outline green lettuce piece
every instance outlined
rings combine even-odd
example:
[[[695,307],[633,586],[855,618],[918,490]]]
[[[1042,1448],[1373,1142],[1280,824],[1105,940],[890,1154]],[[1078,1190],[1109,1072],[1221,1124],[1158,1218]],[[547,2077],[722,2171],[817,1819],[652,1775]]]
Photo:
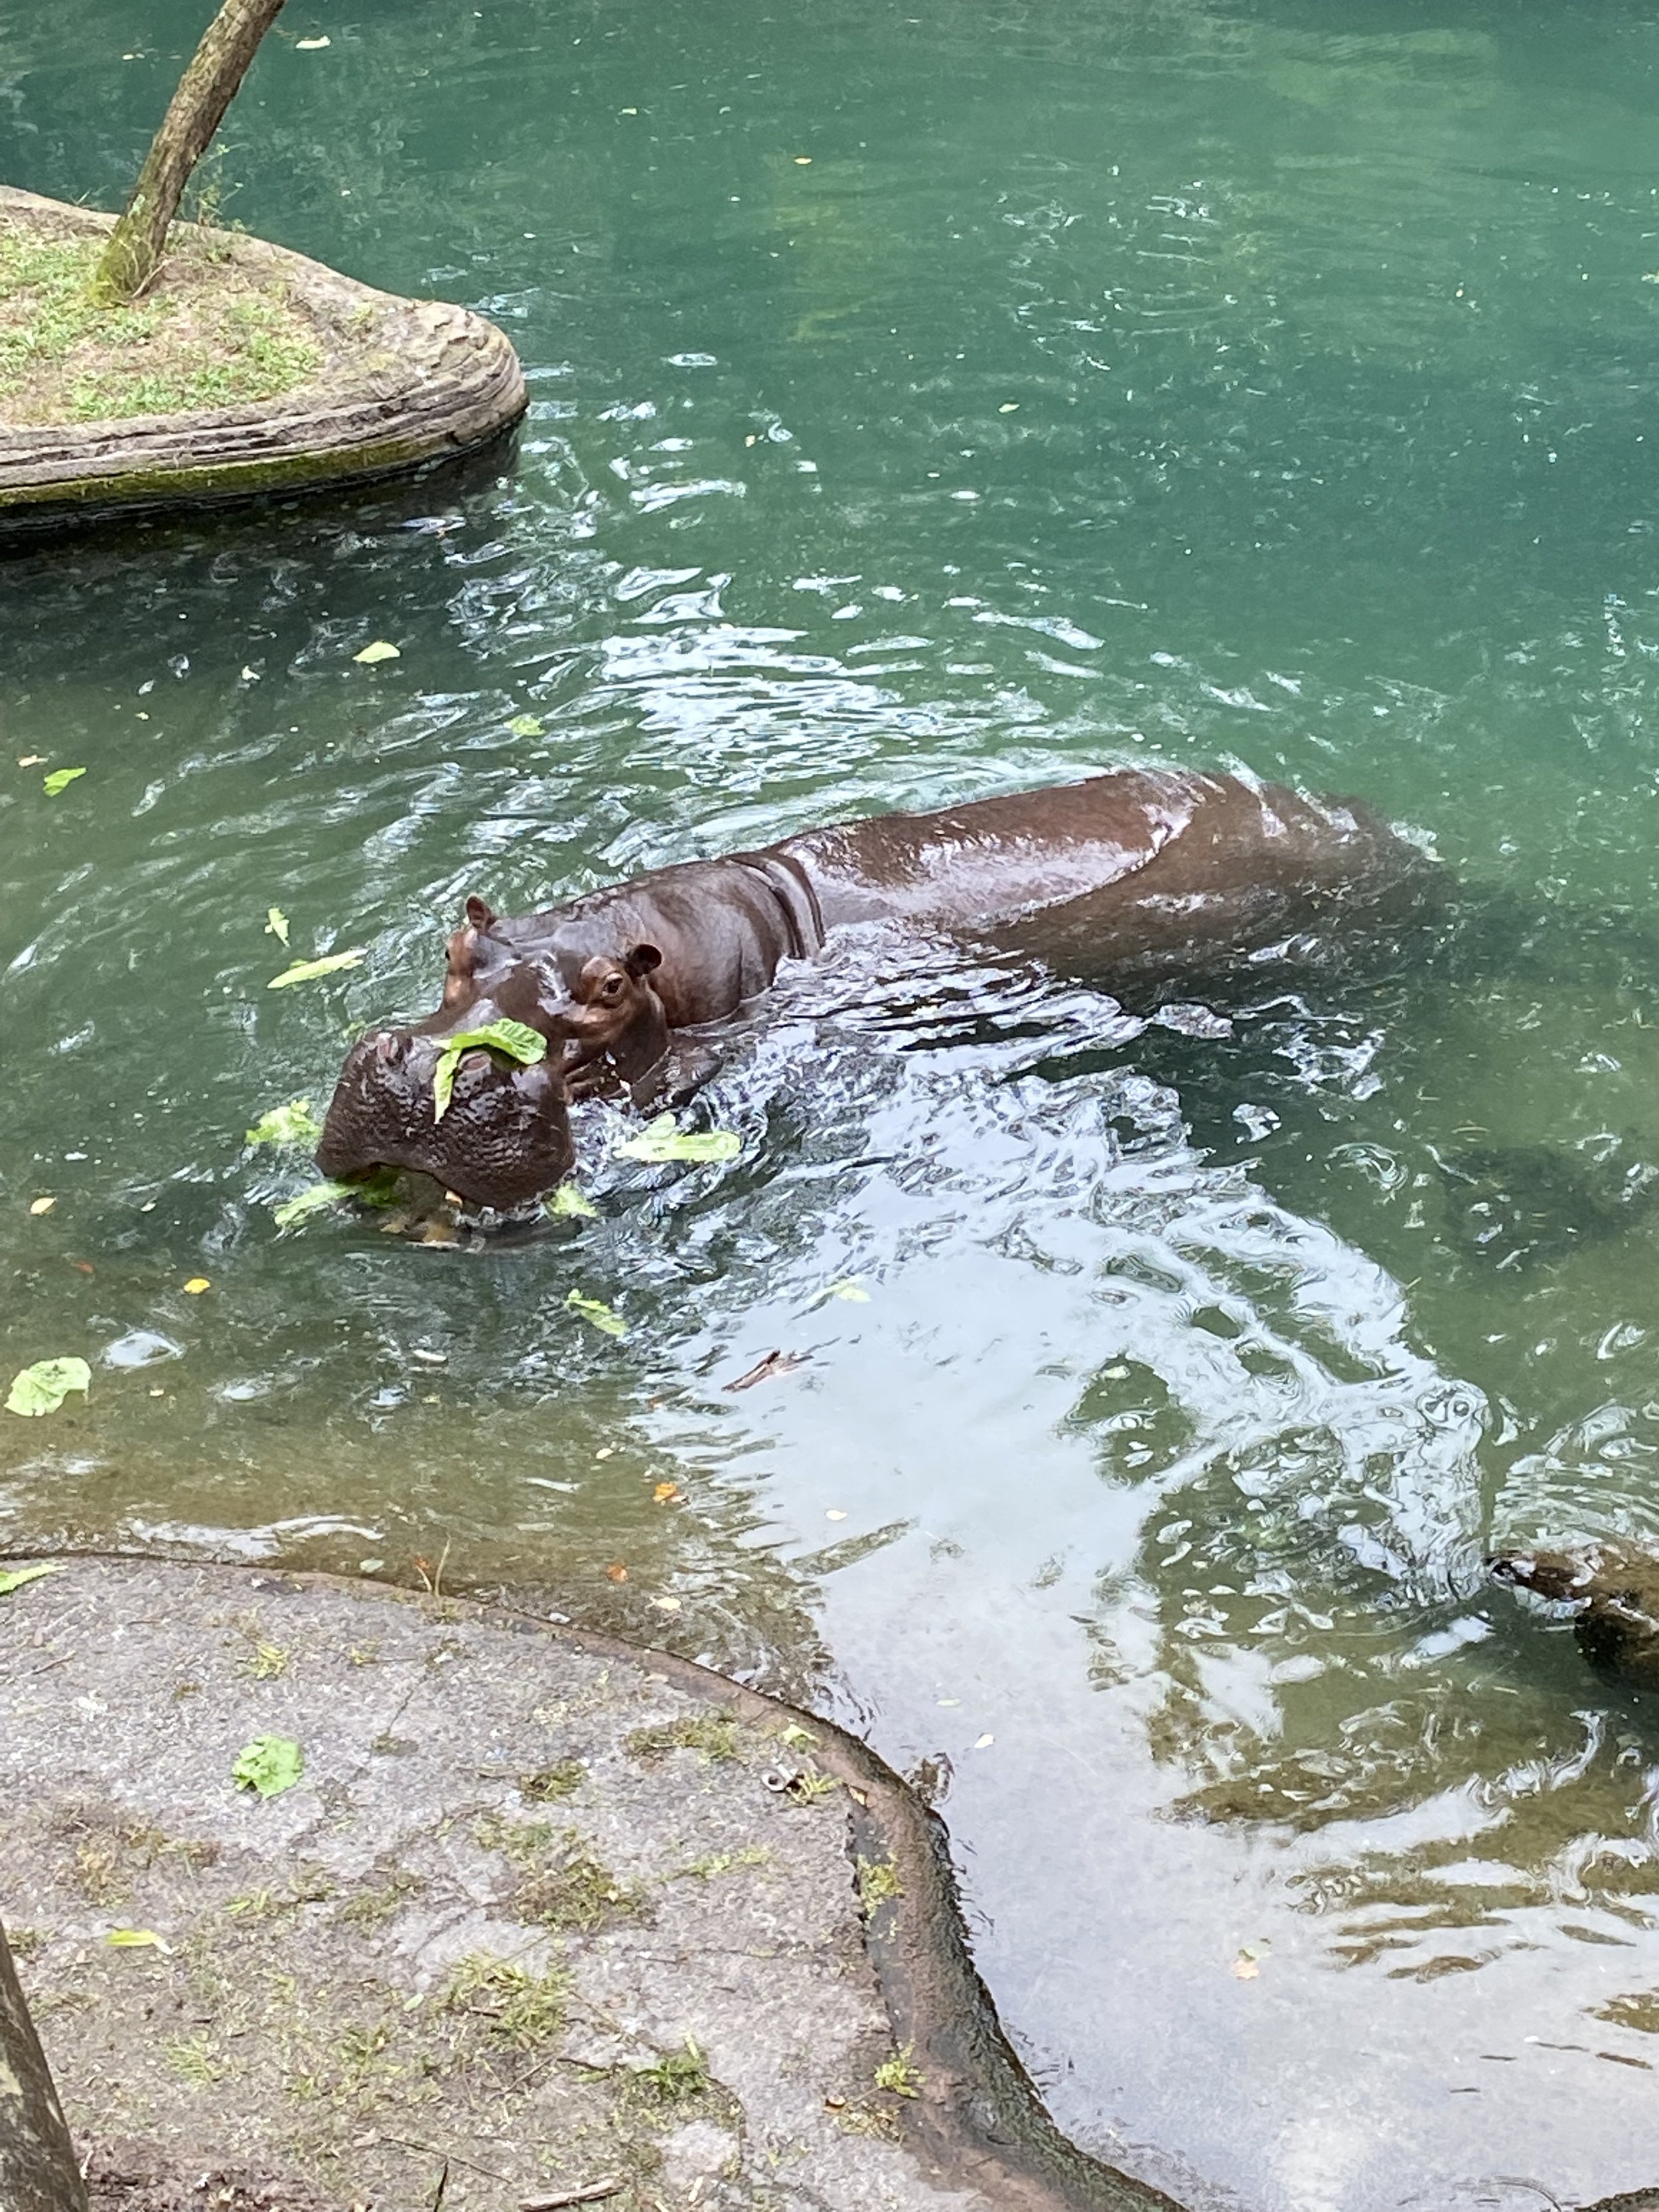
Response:
[[[397,1170],[385,1168],[370,1176],[358,1182],[325,1181],[313,1185],[294,1198],[275,1206],[272,1218],[277,1228],[287,1228],[349,1200],[375,1207],[385,1207],[395,1202]]]
[[[303,1754],[297,1741],[273,1735],[261,1735],[252,1740],[237,1757],[233,1768],[233,1779],[239,1787],[257,1791],[263,1797],[270,1797],[288,1790],[300,1780],[303,1767]]]
[[[87,773],[85,767],[73,767],[49,772],[43,779],[43,787],[48,796],[57,796],[71,783]]]
[[[560,1185],[551,1198],[544,1201],[544,1211],[553,1218],[598,1218],[598,1208],[573,1184],[568,1182]]]
[[[26,1417],[40,1417],[57,1411],[70,1392],[88,1392],[92,1371],[84,1358],[70,1356],[41,1360],[17,1373],[4,1403],[7,1411]]]
[[[300,1098],[267,1111],[246,1133],[246,1140],[249,1145],[313,1146],[321,1136],[321,1127],[313,1117],[308,1099]]]
[[[507,724],[507,728],[512,734],[523,738],[535,738],[544,735],[544,725],[536,716],[527,714],[520,714],[512,718]]]
[[[0,1596],[9,1595],[20,1588],[35,1580],[63,1571],[62,1566],[55,1562],[0,1571]]]
[[[367,950],[359,948],[294,964],[270,981],[267,988],[283,988],[358,965],[367,957]]]
[[[399,648],[388,641],[378,640],[370,642],[352,657],[356,665],[372,665],[401,657]]]
[[[654,1164],[679,1161],[703,1163],[727,1161],[741,1155],[742,1138],[732,1131],[679,1132],[671,1113],[658,1116],[639,1135],[617,1142],[612,1149],[617,1156]]]
[[[601,1333],[617,1338],[626,1337],[629,1326],[612,1308],[602,1301],[588,1297],[573,1290],[568,1295],[565,1304]]]
[[[267,908],[267,918],[264,933],[275,935],[286,949],[289,944],[290,926],[289,919],[280,908],[273,905]]]
[[[524,1066],[536,1065],[547,1055],[547,1041],[526,1024],[510,1019],[501,1019],[478,1029],[460,1032],[444,1040],[434,1075],[434,1122],[441,1120],[451,1102],[456,1069],[464,1053],[481,1047],[498,1052]]]

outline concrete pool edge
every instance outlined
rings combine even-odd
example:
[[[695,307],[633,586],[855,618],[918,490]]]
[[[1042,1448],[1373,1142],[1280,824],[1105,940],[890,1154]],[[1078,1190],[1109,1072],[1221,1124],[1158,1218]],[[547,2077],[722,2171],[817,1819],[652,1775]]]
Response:
[[[249,272],[285,286],[326,342],[319,370],[270,401],[172,414],[49,424],[0,423],[0,538],[150,513],[188,512],[262,496],[337,489],[403,476],[487,447],[520,419],[528,398],[514,346],[495,325],[463,307],[385,293],[279,245],[240,234],[215,234],[215,248]],[[48,233],[104,234],[113,216],[0,185],[0,217],[36,222]]]
[[[524,1678],[501,1645],[507,1637],[541,1645],[543,1675],[599,1666],[605,1683],[614,1675],[630,1694],[676,1698],[736,1731],[745,1744],[751,1785],[757,1759],[775,1759],[763,1795],[749,1790],[750,1811],[725,1808],[732,1838],[754,1845],[745,1819],[778,1840],[781,1832],[769,1816],[790,1802],[779,1790],[793,1765],[822,1778],[808,1802],[839,1784],[848,1795],[842,1820],[830,1796],[817,1869],[799,1861],[814,1893],[812,1910],[843,1925],[860,1984],[911,2083],[887,2100],[885,2157],[902,2153],[912,2179],[867,2197],[900,2208],[982,2201],[1007,2212],[1174,2212],[1170,2198],[1096,2163],[1058,2134],[1005,2038],[969,1955],[942,1825],[873,1752],[834,1725],[677,1656],[500,1604],[400,1589],[381,1582],[260,1566],[88,1550],[61,1553],[55,1564],[68,1571],[8,1597],[0,1620],[0,1651],[11,1647],[9,1752],[30,1782],[10,1822],[46,1821],[33,1849],[20,1834],[14,1862],[36,1869],[24,1900],[29,1913],[60,1917],[32,1972],[67,1973],[73,1996],[43,1995],[49,2057],[60,2033],[49,2018],[60,2000],[90,2006],[106,1944],[83,1896],[63,1923],[62,1882],[47,1861],[63,1856],[62,1837],[89,1832],[68,1798],[52,1812],[65,1782],[106,1784],[98,1753],[100,1730],[114,1729],[118,1756],[143,1780],[137,1792],[108,1771],[109,1820],[117,1835],[161,1815],[216,1838],[236,1793],[189,1770],[200,1753],[180,1747],[230,1695],[238,1738],[251,1723],[252,1698],[264,1711],[280,1696],[322,1698],[306,1723],[307,1776],[314,1759],[319,1790],[337,1793],[325,1825],[338,1826],[340,1783],[322,1778],[329,1766],[368,1778],[350,1743],[352,1727],[370,1725],[366,1700],[389,1693],[374,1675],[349,1674],[345,1701],[325,1684],[297,1683],[321,1673],[326,1641],[349,1648],[348,1622],[361,1638],[392,1613],[412,1623],[408,1634],[439,1626],[484,1644],[495,1677]],[[466,1704],[461,1753],[434,1774],[429,1753],[421,1785],[448,1827],[466,1825],[468,1793],[477,1794],[472,1740],[476,1708]],[[174,1939],[141,1954],[158,1967],[194,1956],[202,1910],[174,1897],[172,1906],[138,1898],[121,1920],[144,1918]],[[830,2019],[843,1983],[817,1966],[818,1996],[793,2002],[790,2028],[835,2044]],[[287,1638],[300,1663],[293,1688],[261,1689],[261,1660]],[[188,1866],[213,1865],[219,1845],[186,1838],[155,1843],[162,1864]],[[598,1796],[599,1817],[625,1824],[641,1810],[614,1782]],[[117,2049],[121,2028],[106,1995],[105,2013],[82,2014],[82,2039],[100,2021],[100,2047]],[[779,1998],[774,1995],[754,2017],[753,2039],[776,2055]],[[172,1794],[155,1778],[183,1757],[187,1785]],[[302,1831],[275,1863],[304,1870],[298,1852],[313,1832]],[[273,1643],[244,1645],[263,1605]],[[442,1692],[454,1716],[459,1666],[446,1669]],[[789,1814],[781,1836],[799,1862],[798,1816]],[[227,1871],[241,1851],[234,1824],[226,1828]],[[704,1795],[734,1769],[714,1768],[703,1781]],[[339,1894],[355,1905],[354,1877],[342,1874]],[[169,1692],[169,1676],[183,1670],[198,1678]],[[740,1942],[741,1906],[732,1904],[732,1942]],[[125,1666],[111,1674],[111,1649],[124,1648]],[[868,1884],[872,1869],[889,1870],[874,1893]],[[59,2079],[68,2105],[78,2094],[71,2080]],[[845,2147],[853,2159],[877,2154],[853,2142]],[[369,1749],[416,1749],[376,1740]],[[30,1766],[29,1730],[33,1729],[37,1764]],[[384,1777],[391,1769],[385,1759],[369,1763]],[[187,1690],[188,1716],[174,1723]],[[647,1800],[647,1826],[658,1817]]]

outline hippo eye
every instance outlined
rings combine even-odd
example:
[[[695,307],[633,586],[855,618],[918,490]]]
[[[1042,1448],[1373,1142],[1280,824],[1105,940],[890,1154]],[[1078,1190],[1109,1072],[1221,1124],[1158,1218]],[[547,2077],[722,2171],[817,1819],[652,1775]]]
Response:
[[[620,996],[623,987],[624,978],[619,974],[612,972],[603,984],[600,995],[607,1000],[614,1000]]]

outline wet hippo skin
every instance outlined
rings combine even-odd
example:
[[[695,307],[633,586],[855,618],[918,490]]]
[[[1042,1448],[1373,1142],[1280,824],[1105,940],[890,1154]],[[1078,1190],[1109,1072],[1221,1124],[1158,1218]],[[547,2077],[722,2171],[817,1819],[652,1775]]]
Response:
[[[1078,783],[806,831],[757,850],[660,869],[538,915],[501,919],[476,896],[450,942],[441,1007],[424,1022],[365,1037],[347,1060],[317,1154],[325,1173],[348,1177],[384,1164],[425,1168],[477,1204],[514,1206],[551,1187],[570,1165],[567,1099],[607,1082],[641,1085],[662,1060],[673,1031],[725,1018],[768,988],[784,958],[811,957],[836,927],[878,921],[1025,957],[1117,992],[1224,967],[1307,933],[1384,926],[1418,915],[1437,897],[1440,871],[1361,802],[1316,799],[1240,778],[1122,769]],[[482,1048],[462,1059],[449,1111],[434,1124],[430,1079],[444,1037],[506,1018],[528,1024],[550,1042],[540,1069],[511,1068]]]
[[[1577,1553],[1526,1550],[1498,1553],[1488,1563],[1495,1579],[1511,1586],[1524,1588],[1553,1602],[1571,1602],[1579,1607],[1573,1624],[1575,1639],[1585,1658],[1601,1672],[1642,1687],[1659,1687],[1659,1558],[1632,1549],[1601,1542]]]

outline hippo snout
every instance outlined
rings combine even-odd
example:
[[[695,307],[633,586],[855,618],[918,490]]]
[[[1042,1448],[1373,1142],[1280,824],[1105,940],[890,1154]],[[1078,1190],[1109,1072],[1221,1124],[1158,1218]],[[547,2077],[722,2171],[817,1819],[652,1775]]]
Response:
[[[387,1166],[427,1173],[472,1204],[507,1210],[530,1203],[556,1185],[574,1163],[562,1073],[547,1060],[530,1066],[508,1065],[482,1048],[465,1053],[455,1069],[452,1096],[441,1119],[435,1115],[433,1081],[442,1040],[415,1033],[383,1030],[362,1039],[347,1058],[326,1116],[316,1158],[325,1175],[349,1181]]]

